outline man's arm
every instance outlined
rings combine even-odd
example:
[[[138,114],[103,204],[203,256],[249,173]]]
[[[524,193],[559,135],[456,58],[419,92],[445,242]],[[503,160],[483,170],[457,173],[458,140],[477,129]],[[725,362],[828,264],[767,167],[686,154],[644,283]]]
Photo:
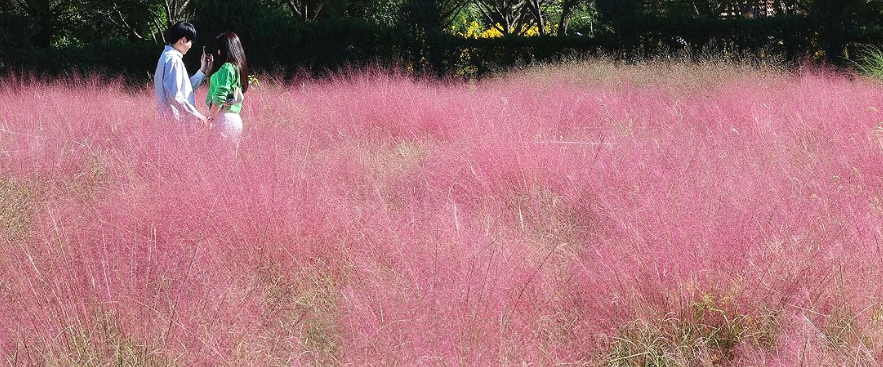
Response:
[[[205,73],[206,73],[211,65],[211,61],[214,58],[210,55],[203,54],[201,57],[201,63],[200,68],[190,79],[191,85],[195,91],[204,81],[207,77]]]
[[[197,89],[200,85],[202,85],[206,78],[206,76],[203,72],[202,70],[198,70],[189,80],[193,89]]]
[[[194,105],[189,102],[184,91],[185,83],[193,83],[192,79],[188,80],[186,70],[182,61],[178,60],[172,60],[167,65],[166,76],[164,82],[164,86],[168,92],[168,96],[187,113],[203,121],[205,118]],[[201,74],[204,81],[204,75],[200,71],[195,77]],[[203,81],[199,80],[200,84]]]

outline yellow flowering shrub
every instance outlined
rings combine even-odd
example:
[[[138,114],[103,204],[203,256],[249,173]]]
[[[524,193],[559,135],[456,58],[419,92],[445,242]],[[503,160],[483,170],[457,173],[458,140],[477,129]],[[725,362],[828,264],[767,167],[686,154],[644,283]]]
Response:
[[[452,25],[450,30],[458,36],[465,38],[479,39],[482,38],[495,38],[502,37],[503,34],[497,27],[503,28],[498,24],[494,26],[485,28],[484,25],[476,21],[467,22],[465,19],[461,25]],[[540,35],[539,28],[536,24],[527,29],[526,32],[521,36],[531,37]],[[557,25],[553,24],[547,23],[546,28],[548,33],[554,33],[557,29]]]

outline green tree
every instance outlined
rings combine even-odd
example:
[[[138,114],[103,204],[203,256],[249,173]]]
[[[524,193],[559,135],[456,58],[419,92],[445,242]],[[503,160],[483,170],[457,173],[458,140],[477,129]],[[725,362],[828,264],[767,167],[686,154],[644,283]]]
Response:
[[[595,10],[588,0],[560,0],[558,10],[558,36],[567,35],[571,22],[575,15],[582,14],[584,18],[594,18],[594,14],[591,14],[590,9]]]
[[[641,4],[640,0],[595,0],[597,10],[601,21],[611,28],[620,41],[621,45],[628,50],[634,49],[638,44],[641,32],[638,27],[641,16]]]
[[[77,2],[70,0],[7,0],[5,7],[9,13],[14,14],[23,15],[31,19],[35,27],[35,32],[29,43],[41,47],[47,47],[52,45],[60,39],[67,31],[71,29],[77,14],[75,6]]]
[[[860,39],[864,31],[878,27],[883,19],[883,7],[880,0],[841,0],[837,1],[823,0],[815,0],[808,3],[806,7],[810,17],[817,25],[819,40],[822,45],[827,60],[837,63],[844,63],[848,44]]]
[[[475,3],[488,24],[500,31],[504,35],[521,35],[528,30],[532,19],[527,9],[527,0],[475,0]]]
[[[335,10],[340,8],[342,0],[272,0],[269,3],[278,7],[283,7],[295,18],[303,22],[311,22],[326,17]]]
[[[162,41],[162,34],[168,24],[161,15],[159,2],[155,2],[136,0],[82,0],[78,5],[80,17],[83,21],[78,37],[84,41],[89,41],[89,35],[96,36],[104,39],[116,37],[132,40],[151,40],[158,43]]]
[[[359,19],[375,25],[386,26],[394,26],[400,21],[403,12],[402,8],[407,1],[402,0],[349,0],[345,7],[343,15],[349,18]]]

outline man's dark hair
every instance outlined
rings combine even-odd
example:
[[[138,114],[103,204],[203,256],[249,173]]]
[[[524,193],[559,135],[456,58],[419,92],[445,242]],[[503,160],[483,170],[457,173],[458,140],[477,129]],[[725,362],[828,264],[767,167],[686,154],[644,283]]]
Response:
[[[195,40],[197,36],[195,27],[191,24],[186,22],[177,22],[168,29],[166,33],[166,40],[168,44],[173,44],[183,37],[191,41]]]

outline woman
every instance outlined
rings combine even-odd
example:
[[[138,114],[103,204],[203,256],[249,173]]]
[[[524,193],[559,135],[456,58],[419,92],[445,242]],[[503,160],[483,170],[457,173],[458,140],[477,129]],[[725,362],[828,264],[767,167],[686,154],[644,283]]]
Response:
[[[206,100],[209,110],[211,129],[215,136],[231,142],[234,148],[238,148],[243,128],[242,120],[239,114],[242,108],[242,96],[248,89],[248,69],[245,54],[238,36],[233,32],[225,32],[215,38],[215,57],[210,73],[209,91]]]

